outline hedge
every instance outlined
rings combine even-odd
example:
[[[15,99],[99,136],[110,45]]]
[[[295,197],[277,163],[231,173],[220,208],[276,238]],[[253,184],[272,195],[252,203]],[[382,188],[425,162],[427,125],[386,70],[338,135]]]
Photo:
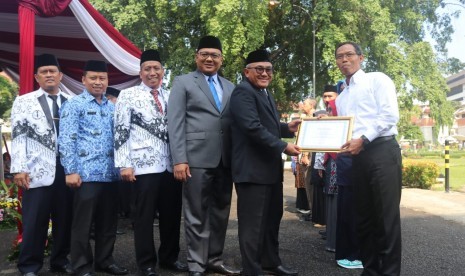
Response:
[[[439,174],[439,166],[433,162],[419,161],[403,160],[403,173],[402,177],[403,185],[412,188],[430,189],[432,185],[436,183],[436,179]]]

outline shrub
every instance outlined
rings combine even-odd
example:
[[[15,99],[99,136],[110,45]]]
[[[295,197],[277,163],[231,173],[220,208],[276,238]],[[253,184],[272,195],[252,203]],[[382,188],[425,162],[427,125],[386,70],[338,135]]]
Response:
[[[16,227],[17,221],[19,219],[21,219],[21,217],[17,210],[20,205],[20,203],[17,197],[17,186],[13,184],[9,184],[9,185],[2,181],[0,184],[0,229],[10,229]]]
[[[439,166],[433,162],[417,161],[404,161],[403,166],[403,173],[402,177],[403,185],[412,188],[430,189],[432,185],[436,183],[436,179],[439,174]]]

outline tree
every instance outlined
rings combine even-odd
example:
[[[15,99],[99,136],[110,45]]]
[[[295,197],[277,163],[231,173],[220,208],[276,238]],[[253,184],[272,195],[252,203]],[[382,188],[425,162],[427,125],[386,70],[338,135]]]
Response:
[[[8,121],[11,113],[11,109],[14,99],[17,94],[18,88],[16,84],[10,82],[9,80],[2,76],[0,76],[0,118],[2,118]]]
[[[323,86],[328,83],[333,83],[343,78],[335,64],[334,52],[336,43],[349,40],[361,43],[366,58],[365,71],[383,71],[394,80],[402,109],[410,106],[413,99],[430,102],[433,119],[439,124],[449,125],[452,121],[451,106],[445,99],[447,89],[442,73],[455,71],[463,64],[456,62],[448,67],[436,57],[430,45],[423,42],[425,21],[438,42],[437,48],[443,51],[453,32],[450,22],[451,16],[456,16],[458,12],[436,14],[436,8],[445,4],[447,0],[400,0],[289,0],[273,6],[262,0],[175,0],[90,0],[94,5],[124,34],[140,48],[159,48],[171,77],[193,70],[195,66],[193,57],[197,43],[201,36],[208,34],[216,35],[222,40],[225,60],[222,73],[232,81],[239,80],[247,53],[258,48],[270,49],[275,69],[274,80],[270,88],[278,102],[279,109],[284,112],[291,108],[291,103],[308,96],[312,85],[313,65],[316,69],[316,95],[321,95]],[[313,46],[315,46],[315,65],[313,61]]]

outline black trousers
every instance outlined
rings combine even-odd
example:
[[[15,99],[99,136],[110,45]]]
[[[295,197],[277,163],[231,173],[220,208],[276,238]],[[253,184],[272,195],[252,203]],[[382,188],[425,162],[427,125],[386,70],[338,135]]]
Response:
[[[74,211],[71,239],[71,263],[78,276],[93,271],[93,267],[94,259],[90,242],[90,234],[92,222],[95,224],[95,267],[100,268],[104,268],[114,263],[114,260],[112,255],[116,238],[117,216],[117,182],[83,182],[79,188],[75,190],[73,207]]]
[[[263,275],[262,267],[269,268],[281,265],[281,260],[279,256],[279,228],[283,213],[283,184],[279,183],[268,185],[249,183],[236,183],[237,199],[237,207],[239,234],[239,242],[242,259],[242,275]]]
[[[55,266],[61,266],[69,263],[67,256],[70,251],[70,237],[72,214],[72,191],[66,186],[65,180],[64,170],[57,157],[56,173],[54,183],[50,186],[28,189],[30,190],[23,190],[22,205],[23,240],[18,261],[18,268],[21,273],[33,272],[37,273],[43,267],[44,251],[50,219],[52,220],[52,230],[53,246],[50,261],[50,265]]]
[[[353,156],[353,166],[355,190],[355,197],[358,219],[357,230],[359,234],[360,250],[361,257],[364,267],[363,275],[399,275],[401,268],[401,235],[400,212],[399,208],[401,196],[402,172],[401,168],[402,163],[399,145],[395,139],[386,141],[374,140],[361,154]]]
[[[158,210],[159,218],[160,246],[158,252],[158,256],[160,263],[173,263],[177,260],[180,249],[179,245],[182,199],[182,183],[175,181],[173,174],[166,171],[166,172],[141,175],[136,175],[136,182],[133,183],[132,198],[134,208],[132,216],[133,220],[135,249],[137,265],[140,269],[155,268],[157,261],[157,254],[154,243],[153,224],[156,213]]]
[[[186,242],[187,246],[187,260],[190,271],[204,272],[209,264],[216,265],[220,265],[224,263],[222,257],[229,218],[232,192],[232,179],[230,169],[225,167],[220,163],[219,167],[210,169],[196,168],[189,168],[192,176],[183,186],[183,206]]]

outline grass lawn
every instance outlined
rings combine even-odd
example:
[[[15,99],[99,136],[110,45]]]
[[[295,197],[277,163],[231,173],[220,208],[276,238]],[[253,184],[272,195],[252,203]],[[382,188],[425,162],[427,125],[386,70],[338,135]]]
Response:
[[[465,158],[451,158],[449,161],[449,170],[450,178],[449,180],[450,190],[455,191],[465,192]],[[445,175],[445,159],[437,157],[439,158],[432,158],[412,159],[410,160],[417,161],[426,161],[435,163],[439,166],[441,174]],[[440,190],[445,191],[444,185],[443,187],[433,186],[432,190]],[[409,160],[408,157],[404,159]]]

